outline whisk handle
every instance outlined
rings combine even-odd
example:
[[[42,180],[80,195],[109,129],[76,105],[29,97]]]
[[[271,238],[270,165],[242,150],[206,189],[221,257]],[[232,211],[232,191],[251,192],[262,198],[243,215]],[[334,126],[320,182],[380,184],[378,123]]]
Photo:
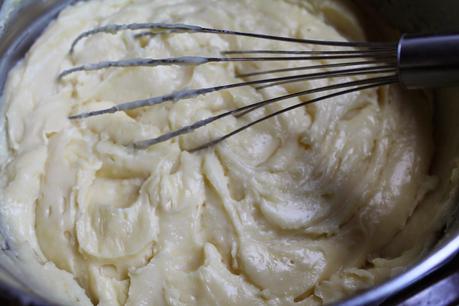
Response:
[[[424,88],[446,87],[455,85],[459,87],[459,34],[426,35],[403,35],[398,46],[398,59],[399,79],[402,84],[409,89]]]

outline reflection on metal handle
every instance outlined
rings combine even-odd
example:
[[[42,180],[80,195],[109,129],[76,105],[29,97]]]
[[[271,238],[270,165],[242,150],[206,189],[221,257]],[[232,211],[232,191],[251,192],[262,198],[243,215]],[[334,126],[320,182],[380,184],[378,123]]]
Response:
[[[400,41],[398,49],[398,62],[400,82],[409,89],[422,88],[446,87],[448,86],[459,85],[459,34],[445,34],[443,35],[404,35]]]

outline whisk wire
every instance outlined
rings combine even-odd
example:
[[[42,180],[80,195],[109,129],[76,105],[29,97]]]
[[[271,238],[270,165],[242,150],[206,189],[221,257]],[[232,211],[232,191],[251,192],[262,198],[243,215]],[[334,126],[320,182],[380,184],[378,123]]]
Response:
[[[255,89],[259,90],[275,86],[294,83],[310,80],[317,79],[330,78],[350,76],[357,76],[362,75],[392,73],[396,72],[396,68],[388,65],[384,65],[386,66],[368,67],[360,68],[344,70],[340,71],[333,71],[321,73],[323,76],[319,76],[319,73],[315,74],[309,74],[308,76],[304,77],[299,76],[298,78],[291,80],[287,80],[279,81],[259,86],[255,86]]]
[[[68,117],[71,119],[82,119],[100,115],[139,108],[148,106],[152,106],[172,101],[177,102],[184,99],[192,98],[214,92],[241,87],[265,84],[267,83],[274,87],[273,83],[297,81],[299,80],[303,81],[308,80],[321,79],[342,76],[353,76],[371,73],[371,71],[365,71],[363,72],[359,69],[345,69],[343,70],[322,72],[310,74],[306,74],[258,80],[239,82],[231,84],[205,88],[197,89],[188,89],[177,91],[173,93],[157,97],[123,103],[113,106],[113,107],[96,111],[86,112]],[[386,71],[378,71],[378,73],[392,71],[393,69]]]
[[[399,82],[397,77],[391,77],[391,78],[381,82],[359,87],[354,88],[319,97],[314,99],[291,106],[263,117],[257,120],[251,122],[231,132],[195,148],[188,152],[192,153],[210,148],[235,135],[240,133],[245,130],[255,125],[267,120],[298,108],[306,106],[306,105],[315,103],[354,92],[361,91],[372,88],[379,87]]]
[[[390,64],[390,61],[369,60],[367,61],[345,62],[341,63],[327,64],[314,65],[280,69],[268,70],[251,72],[237,73],[237,77],[243,78],[263,75],[266,74],[270,74],[290,72],[294,72],[306,70],[324,69],[333,68],[339,68],[353,66],[365,66],[373,64],[377,64],[386,63]]]
[[[272,54],[295,55],[307,54],[310,55],[361,55],[362,57],[371,56],[377,54],[392,55],[396,55],[396,50],[390,50],[392,49],[384,50],[377,49],[373,50],[352,50],[330,51],[313,51],[309,50],[299,51],[275,50],[236,50],[224,51],[220,53],[223,55],[231,55],[254,54]]]
[[[385,77],[381,77],[355,81],[342,83],[311,89],[274,98],[266,100],[229,111],[196,122],[171,132],[162,135],[156,138],[151,139],[135,143],[133,148],[140,149],[145,149],[153,145],[164,142],[182,135],[190,133],[200,128],[208,125],[215,121],[219,120],[232,115],[239,117],[243,116],[258,109],[273,103],[293,98],[321,92],[345,88],[362,85],[367,85],[375,86],[375,84],[386,84],[396,82],[396,76],[389,76]],[[346,94],[357,90],[355,89],[350,91],[348,90],[310,100],[306,102],[294,105],[298,107],[336,96],[340,94]],[[234,132],[239,133],[253,125],[247,125]],[[209,143],[199,147],[202,149],[211,146]],[[222,137],[220,141],[216,140],[211,142],[214,144],[227,138]],[[262,121],[269,119],[272,114],[261,119],[266,118]],[[260,120],[253,124],[261,122]],[[232,131],[231,135],[234,135]]]
[[[81,34],[73,41],[70,49],[70,53],[73,53],[75,48],[79,41],[90,36],[100,33],[115,34],[119,32],[128,30],[132,31],[139,30],[148,30],[157,33],[205,33],[226,35],[241,36],[270,40],[315,45],[362,48],[385,49],[392,49],[396,48],[396,44],[392,43],[378,42],[357,42],[333,41],[306,39],[300,39],[289,37],[276,36],[263,34],[207,28],[193,25],[181,24],[157,23],[132,23],[130,24],[112,24],[99,27],[92,29]]]
[[[83,71],[94,71],[109,68],[116,68],[139,67],[143,66],[147,67],[166,66],[174,65],[185,66],[196,66],[211,63],[234,62],[245,62],[292,61],[331,60],[358,59],[365,56],[360,53],[355,54],[333,55],[296,56],[292,57],[283,56],[281,57],[210,57],[188,56],[161,59],[143,58],[130,59],[114,61],[106,61],[93,64],[88,64],[66,70],[61,73],[58,77],[59,80],[72,73]],[[382,53],[377,53],[370,56],[374,58],[389,59],[394,58],[396,54]]]

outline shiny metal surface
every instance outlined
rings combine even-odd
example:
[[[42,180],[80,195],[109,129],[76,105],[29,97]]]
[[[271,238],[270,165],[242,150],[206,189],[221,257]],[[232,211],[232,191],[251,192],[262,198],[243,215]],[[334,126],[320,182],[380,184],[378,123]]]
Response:
[[[400,83],[407,88],[412,89],[422,88],[426,89],[459,85],[459,34],[422,35],[409,34],[405,34],[400,41],[398,48],[398,71]]]
[[[23,55],[51,19],[64,7],[75,0],[33,0],[24,2],[23,6],[13,15],[0,37],[0,95],[3,89],[8,72]],[[345,301],[336,304],[340,305],[379,305],[390,296],[404,289],[444,266],[459,253],[459,228],[455,216],[451,216],[451,222],[437,246],[423,260],[400,275],[378,286]],[[408,1],[368,0],[375,5],[377,11],[386,15],[393,24],[397,24],[403,29],[407,29],[410,25],[406,23],[406,17],[413,19],[419,18],[424,21],[411,26],[417,30],[421,30],[424,24],[426,30],[456,27],[456,20],[446,26],[447,17],[441,22],[435,20],[438,14],[432,11],[430,15],[421,9],[427,1],[421,0],[415,2],[419,5],[410,11],[406,9],[402,12],[401,7],[407,5]],[[0,278],[0,291],[9,294],[25,305],[46,305],[46,300],[31,293],[14,282],[7,282]],[[459,1],[453,0],[446,0],[459,7]],[[401,6],[397,8],[395,3]],[[431,4],[433,1],[428,0]]]

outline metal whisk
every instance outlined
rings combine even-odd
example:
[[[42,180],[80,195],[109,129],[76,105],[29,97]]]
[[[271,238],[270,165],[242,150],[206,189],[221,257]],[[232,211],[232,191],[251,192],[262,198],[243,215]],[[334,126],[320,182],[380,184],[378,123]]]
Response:
[[[240,117],[267,105],[291,98],[325,92],[325,95],[291,106],[260,118],[190,151],[196,151],[211,147],[230,137],[235,135],[252,126],[281,114],[310,104],[358,91],[391,84],[398,83],[409,89],[438,87],[459,84],[459,34],[427,35],[404,35],[398,43],[326,41],[290,38],[261,34],[214,29],[191,25],[155,23],[138,23],[132,24],[106,25],[83,33],[76,38],[69,49],[71,54],[82,39],[100,33],[114,34],[121,31],[140,31],[137,36],[174,33],[203,33],[240,36],[302,44],[337,47],[336,51],[239,50],[222,52],[222,57],[212,57],[190,56],[156,59],[150,58],[139,58],[114,61],[108,61],[84,65],[64,71],[58,76],[59,80],[79,71],[91,71],[115,67],[150,67],[168,65],[200,65],[219,62],[271,62],[313,60],[329,60],[331,63],[273,70],[257,71],[238,75],[241,77],[262,77],[269,74],[296,72],[296,75],[246,81],[205,88],[181,90],[166,95],[118,104],[110,108],[73,115],[68,118],[73,120],[160,104],[167,102],[175,102],[219,91],[248,86],[254,86],[259,89],[289,83],[320,79],[350,76],[364,76],[373,75],[373,77],[306,90],[262,101],[216,115],[152,139],[134,143],[133,148],[144,149],[154,145],[191,132],[222,118],[230,116]],[[317,69],[332,69],[325,72],[302,73]]]

